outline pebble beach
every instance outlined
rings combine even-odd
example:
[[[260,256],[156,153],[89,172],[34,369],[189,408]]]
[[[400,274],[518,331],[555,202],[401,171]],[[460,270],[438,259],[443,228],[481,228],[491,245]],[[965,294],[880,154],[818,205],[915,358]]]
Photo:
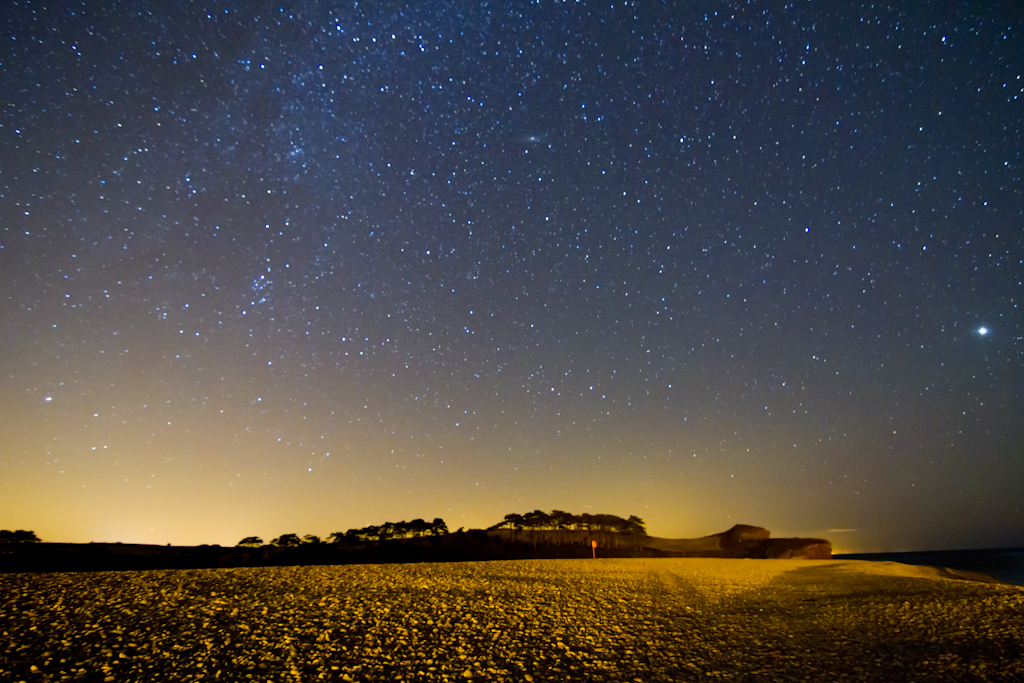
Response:
[[[862,561],[692,559],[540,560],[497,562],[287,567],[0,575],[0,681],[543,681],[1024,681],[1024,588],[969,580],[932,568]]]

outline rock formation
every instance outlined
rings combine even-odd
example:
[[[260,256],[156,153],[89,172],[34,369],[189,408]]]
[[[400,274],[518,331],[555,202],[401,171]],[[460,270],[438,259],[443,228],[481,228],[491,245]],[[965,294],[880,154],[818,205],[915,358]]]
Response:
[[[695,539],[669,539],[650,537],[644,546],[659,554],[670,557],[709,557],[775,559],[831,559],[831,544],[828,540],[809,538],[784,538],[772,539],[768,530],[761,527],[737,524],[727,531]]]

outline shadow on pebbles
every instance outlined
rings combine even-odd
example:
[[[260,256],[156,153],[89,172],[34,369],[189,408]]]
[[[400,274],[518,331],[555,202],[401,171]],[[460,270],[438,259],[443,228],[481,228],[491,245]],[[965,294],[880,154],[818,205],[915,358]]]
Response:
[[[551,560],[437,564],[369,565],[0,575],[0,680],[7,681],[575,681],[679,681],[719,679],[761,681],[1024,680],[1024,588],[952,579],[938,572],[886,562],[689,559]]]

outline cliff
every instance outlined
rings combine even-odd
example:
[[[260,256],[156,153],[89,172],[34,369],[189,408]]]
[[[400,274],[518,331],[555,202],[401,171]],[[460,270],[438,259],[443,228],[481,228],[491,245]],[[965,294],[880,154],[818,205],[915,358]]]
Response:
[[[772,539],[768,530],[761,527],[737,524],[727,531],[694,539],[671,539],[648,537],[643,545],[658,554],[668,557],[706,557],[772,559],[831,559],[832,548],[828,540],[813,538],[782,538]]]

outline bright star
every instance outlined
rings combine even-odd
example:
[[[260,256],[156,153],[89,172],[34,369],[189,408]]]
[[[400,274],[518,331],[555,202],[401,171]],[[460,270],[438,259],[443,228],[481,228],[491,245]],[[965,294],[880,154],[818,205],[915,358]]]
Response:
[[[988,334],[989,330],[985,327],[980,327],[977,331],[979,335],[984,336]]]

